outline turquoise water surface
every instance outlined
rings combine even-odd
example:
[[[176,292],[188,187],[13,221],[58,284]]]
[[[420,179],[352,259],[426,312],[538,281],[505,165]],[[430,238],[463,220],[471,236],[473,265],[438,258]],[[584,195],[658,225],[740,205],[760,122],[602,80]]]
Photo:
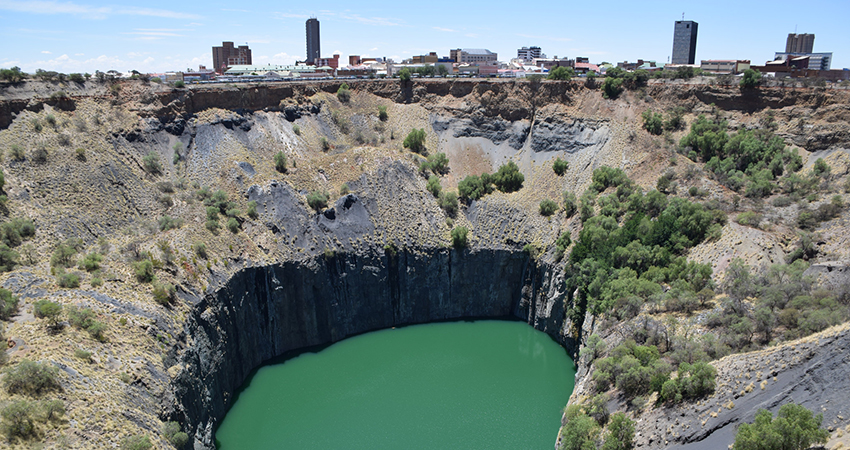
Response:
[[[216,433],[219,449],[550,449],[554,446],[562,411],[573,389],[575,369],[565,350],[544,334],[521,322],[501,321],[476,321],[428,324],[374,332],[347,339],[314,353],[305,353],[281,363],[262,367],[246,385]]]

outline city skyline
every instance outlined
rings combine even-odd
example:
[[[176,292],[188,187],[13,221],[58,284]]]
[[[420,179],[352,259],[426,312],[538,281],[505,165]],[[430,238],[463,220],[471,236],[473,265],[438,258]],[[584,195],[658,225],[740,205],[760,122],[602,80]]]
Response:
[[[352,54],[368,57],[388,57],[397,61],[434,51],[440,56],[447,56],[452,48],[485,48],[499,54],[501,60],[510,60],[521,46],[538,46],[550,57],[588,56],[594,63],[643,59],[666,63],[671,55],[674,22],[683,18],[700,23],[695,63],[702,59],[749,59],[759,65],[784,49],[788,32],[817,34],[814,52],[834,52],[833,68],[850,67],[850,41],[842,34],[843,20],[850,11],[848,3],[814,0],[803,11],[787,14],[797,4],[780,0],[769,7],[720,1],[709,4],[660,1],[640,5],[614,1],[602,7],[589,3],[570,5],[555,4],[523,11],[506,2],[488,3],[486,7],[437,0],[423,4],[405,4],[390,2],[363,2],[356,5],[331,0],[321,11],[298,6],[283,8],[278,3],[260,2],[235,6],[225,2],[186,2],[177,4],[154,0],[142,8],[113,2],[0,0],[0,35],[7,44],[0,54],[0,67],[18,66],[30,73],[39,68],[69,73],[105,70],[156,72],[212,67],[211,47],[225,41],[251,46],[255,64],[290,64],[306,58],[304,22],[312,16],[321,20],[322,58],[340,53],[344,61]]]

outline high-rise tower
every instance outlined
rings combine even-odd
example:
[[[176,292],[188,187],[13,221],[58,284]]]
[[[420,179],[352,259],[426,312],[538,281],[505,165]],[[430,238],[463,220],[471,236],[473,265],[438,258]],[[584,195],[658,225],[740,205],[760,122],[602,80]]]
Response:
[[[787,39],[785,53],[812,53],[815,36],[814,34],[803,34],[789,33]]]
[[[698,23],[693,21],[687,21],[684,20],[675,22],[673,46],[671,64],[694,64],[695,60]]]
[[[315,18],[311,18],[306,21],[306,49],[307,51],[306,64],[315,64],[315,61],[320,58],[320,36],[319,21]]]

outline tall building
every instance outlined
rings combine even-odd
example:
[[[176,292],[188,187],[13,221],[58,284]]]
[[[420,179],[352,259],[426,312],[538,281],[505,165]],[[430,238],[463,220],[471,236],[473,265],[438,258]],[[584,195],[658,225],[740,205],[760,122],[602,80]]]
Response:
[[[315,64],[315,60],[320,58],[320,34],[319,21],[315,18],[311,18],[306,21],[306,49],[307,51],[306,64]]]
[[[785,53],[812,53],[815,36],[814,34],[803,34],[789,33],[786,43]]]
[[[450,50],[450,58],[459,63],[468,63],[472,64],[489,63],[497,62],[498,57],[497,53],[492,52],[486,49],[470,49],[466,48],[464,49],[454,49]]]
[[[213,59],[213,68],[217,73],[222,74],[226,71],[229,66],[238,65],[252,65],[252,56],[251,51],[247,45],[235,47],[233,42],[223,42],[222,47],[212,47]]]
[[[683,21],[675,21],[672,57],[671,64],[694,64],[695,62],[698,23],[693,21]]]
[[[517,50],[517,58],[527,62],[531,62],[535,59],[546,58],[541,52],[541,48],[536,46],[528,47],[523,46],[523,47]]]

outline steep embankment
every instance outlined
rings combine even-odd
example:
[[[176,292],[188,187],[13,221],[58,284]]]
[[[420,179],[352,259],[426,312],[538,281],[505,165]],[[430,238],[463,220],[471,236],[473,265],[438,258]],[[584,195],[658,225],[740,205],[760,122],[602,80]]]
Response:
[[[799,145],[808,168],[813,162],[806,151],[822,149],[833,168],[833,183],[847,173],[847,92],[838,90],[762,88],[756,94],[711,84],[652,83],[615,101],[603,99],[595,87],[580,83],[468,80],[425,80],[409,83],[376,80],[351,83],[351,101],[342,103],[335,95],[340,82],[175,88],[145,83],[24,83],[0,89],[0,147],[7,150],[2,166],[6,176],[4,221],[21,216],[35,221],[36,235],[17,249],[22,253],[16,271],[2,276],[2,285],[21,297],[21,310],[6,327],[13,364],[27,357],[59,366],[69,430],[40,425],[40,439],[94,448],[114,446],[125,436],[144,433],[164,449],[160,420],[178,420],[200,449],[212,445],[213,431],[248,373],[268,358],[382,327],[464,317],[513,315],[548,333],[573,353],[600,322],[590,316],[581,330],[566,317],[570,298],[553,243],[565,231],[576,241],[582,223],[562,210],[547,218],[537,212],[542,199],[561,200],[564,190],[579,195],[590,184],[592,169],[606,165],[623,169],[645,190],[653,189],[660,174],[674,170],[683,192],[692,186],[730,213],[764,207],[765,225],[762,230],[727,224],[719,241],[702,244],[690,253],[693,260],[714,263],[715,276],[737,255],[756,265],[783,259],[795,237],[790,210],[744,200],[733,206],[734,194],[702,171],[702,165],[671,153],[683,129],[661,138],[649,135],[639,126],[642,111],[685,106],[685,122],[701,114],[723,115],[733,129],[746,129],[772,119],[787,143]],[[506,161],[515,161],[526,178],[521,191],[494,192],[451,211],[426,189],[427,176],[435,175],[443,192],[453,191],[466,175],[495,172]],[[37,299],[91,309],[107,328],[102,342],[71,326],[52,334],[31,312]],[[79,272],[82,287],[59,288],[51,253],[69,238],[78,255],[102,254],[99,269]],[[426,129],[426,151],[448,155],[448,170],[434,174],[418,168],[424,158],[403,148],[402,140],[412,128]],[[832,240],[819,247],[826,260],[847,253],[840,243],[845,217],[822,225]],[[469,230],[467,249],[452,249],[450,231],[461,226]],[[311,192],[327,192],[330,205],[314,212],[306,200]],[[137,267],[150,260],[155,283],[142,282]],[[153,300],[153,287],[174,286],[162,305]],[[570,163],[564,177],[553,174],[551,161],[557,157]],[[588,367],[581,367],[575,396],[585,395]],[[728,444],[725,432],[699,435],[706,442]],[[662,430],[677,417],[665,412],[655,422]],[[286,171],[275,170],[274,157],[281,152],[287,159]],[[91,360],[80,359],[76,350],[92,351]],[[732,425],[721,410],[717,420]],[[3,391],[0,400],[17,400]]]

